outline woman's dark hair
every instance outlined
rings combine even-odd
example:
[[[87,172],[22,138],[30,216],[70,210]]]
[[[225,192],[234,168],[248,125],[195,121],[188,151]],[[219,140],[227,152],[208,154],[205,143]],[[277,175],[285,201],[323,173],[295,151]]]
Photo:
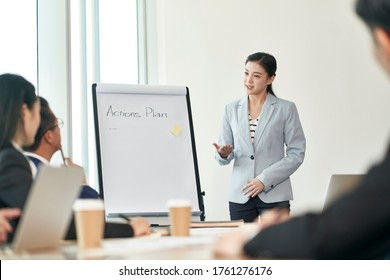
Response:
[[[23,147],[24,150],[29,151],[31,152],[36,150],[39,146],[41,142],[43,135],[49,130],[53,130],[56,126],[56,122],[57,118],[56,117],[50,108],[49,105],[48,101],[44,98],[43,97],[39,97],[40,104],[41,106],[40,113],[41,121],[35,136],[34,142],[32,145]]]
[[[384,29],[390,36],[390,1],[386,0],[357,0],[355,8],[356,12],[361,18],[369,27],[372,31],[376,26]]]
[[[35,92],[35,87],[31,83],[21,76],[13,74],[2,74],[0,77],[0,149],[11,145],[11,142],[15,135],[18,124],[22,120],[21,111],[22,105],[26,104],[30,111],[37,99]]]
[[[256,62],[265,69],[268,74],[270,77],[276,75],[277,66],[276,59],[271,55],[267,53],[259,52],[258,52],[248,56],[245,62],[245,66],[249,61],[252,62]],[[272,84],[271,84],[267,86],[267,92],[268,92],[273,95],[276,96],[272,88]]]

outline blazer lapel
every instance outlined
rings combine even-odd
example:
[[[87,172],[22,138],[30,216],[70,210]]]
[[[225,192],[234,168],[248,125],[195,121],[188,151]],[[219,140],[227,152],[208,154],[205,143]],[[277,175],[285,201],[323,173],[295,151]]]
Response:
[[[239,134],[243,137],[243,141],[247,144],[249,149],[253,151],[253,148],[250,137],[249,123],[248,114],[249,114],[248,109],[248,98],[246,95],[246,97],[242,99],[239,103],[237,114],[238,118],[238,123],[241,133]]]
[[[268,94],[260,115],[259,121],[256,129],[254,141],[254,148],[256,148],[268,123],[271,118],[272,115],[274,110],[274,106],[272,106],[276,103],[277,99],[276,97],[270,94]]]

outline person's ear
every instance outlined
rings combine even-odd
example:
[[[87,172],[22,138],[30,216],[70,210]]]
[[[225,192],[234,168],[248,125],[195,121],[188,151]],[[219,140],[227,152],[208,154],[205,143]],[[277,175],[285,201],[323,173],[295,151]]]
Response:
[[[53,132],[50,130],[49,130],[43,135],[45,136],[43,136],[46,142],[50,144],[53,142]]]
[[[21,118],[24,122],[24,120],[27,114],[25,114],[29,112],[28,106],[24,103],[22,104],[21,113]]]
[[[383,50],[387,55],[390,59],[390,34],[382,28],[376,27],[373,31],[376,43],[380,46],[379,47],[383,49]]]
[[[272,75],[272,76],[268,78],[267,84],[269,85],[272,84],[275,78],[275,75]]]

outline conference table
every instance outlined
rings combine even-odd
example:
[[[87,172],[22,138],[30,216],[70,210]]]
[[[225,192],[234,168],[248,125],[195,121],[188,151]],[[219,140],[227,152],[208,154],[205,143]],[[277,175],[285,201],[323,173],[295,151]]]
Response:
[[[219,228],[191,228],[189,237],[182,237],[164,236],[158,228],[155,232],[148,236],[132,238],[116,238],[104,239],[101,247],[92,249],[80,249],[77,245],[76,241],[63,241],[61,245],[58,249],[50,251],[34,252],[28,252],[16,254],[9,248],[3,248],[0,252],[0,259],[64,259],[75,260],[79,259],[90,260],[98,260],[102,259],[115,260],[127,259],[140,260],[201,260],[216,259],[213,252],[214,244],[218,237],[224,234],[233,232],[239,228],[223,227]]]

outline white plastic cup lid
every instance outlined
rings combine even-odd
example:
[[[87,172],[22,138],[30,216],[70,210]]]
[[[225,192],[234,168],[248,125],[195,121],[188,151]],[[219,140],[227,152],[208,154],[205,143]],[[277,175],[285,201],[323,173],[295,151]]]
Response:
[[[170,199],[167,204],[168,208],[181,207],[192,207],[191,201],[187,199]]]
[[[74,202],[73,206],[73,210],[76,211],[83,211],[100,210],[104,210],[104,204],[102,200],[100,199],[78,199]]]

